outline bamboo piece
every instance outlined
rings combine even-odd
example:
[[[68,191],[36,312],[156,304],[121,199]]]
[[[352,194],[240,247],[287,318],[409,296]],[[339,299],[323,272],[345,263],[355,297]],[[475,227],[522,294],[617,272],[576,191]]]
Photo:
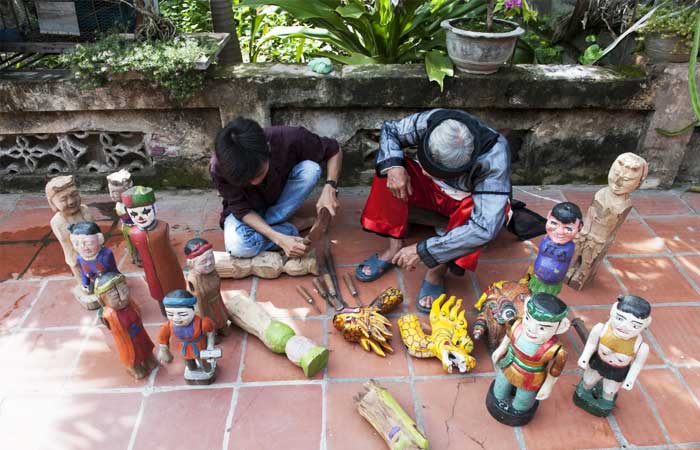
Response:
[[[231,256],[226,252],[214,252],[216,270],[221,278],[232,278],[239,279],[254,275],[261,278],[270,279],[278,278],[283,273],[293,276],[302,276],[310,273],[316,275],[318,274],[318,264],[315,251],[313,249],[303,257],[285,259],[279,252],[263,252],[252,258],[235,258]]]
[[[391,450],[426,450],[430,447],[426,437],[418,428],[415,422],[401,407],[391,394],[373,379],[363,385],[365,392],[360,392],[355,398],[359,414],[367,420],[385,441]]]

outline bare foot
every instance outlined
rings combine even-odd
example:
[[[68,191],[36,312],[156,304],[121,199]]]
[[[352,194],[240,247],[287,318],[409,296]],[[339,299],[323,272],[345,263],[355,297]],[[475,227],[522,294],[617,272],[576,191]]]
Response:
[[[288,221],[293,225],[300,231],[306,230],[312,227],[315,221],[315,217],[309,216],[294,216]]]
[[[446,272],[447,266],[446,264],[443,264],[427,270],[424,278],[428,283],[438,285],[444,285],[445,281],[444,280]],[[418,299],[418,303],[425,308],[430,308],[432,304],[436,299],[429,295],[422,298]]]
[[[382,261],[391,261],[396,254],[403,246],[403,240],[390,238],[389,241],[389,247],[378,255],[378,259]],[[372,269],[368,266],[363,266],[362,271],[365,275],[369,276],[373,273],[371,271]]]

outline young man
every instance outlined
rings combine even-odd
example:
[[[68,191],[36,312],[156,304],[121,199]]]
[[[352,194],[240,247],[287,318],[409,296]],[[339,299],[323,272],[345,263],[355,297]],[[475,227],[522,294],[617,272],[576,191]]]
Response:
[[[336,141],[329,138],[320,137],[301,127],[275,126],[264,128],[251,119],[237,118],[220,131],[217,137],[215,152],[211,159],[209,169],[215,185],[224,200],[220,224],[224,230],[225,249],[234,257],[252,257],[263,251],[280,248],[289,257],[302,257],[309,249],[308,242],[299,236],[299,231],[308,227],[313,221],[291,217],[307,198],[316,185],[321,173],[320,163],[326,162],[327,168],[327,180],[316,206],[319,217],[326,215],[334,216],[339,206],[336,194],[342,163],[342,154]]]
[[[509,148],[505,138],[464,111],[437,109],[412,115],[400,120],[385,122],[381,130],[380,147],[376,162],[376,176],[360,221],[364,229],[389,237],[389,247],[380,254],[368,258],[357,268],[356,275],[360,281],[371,281],[380,277],[393,264],[412,270],[420,261],[428,267],[417,301],[418,309],[429,313],[432,302],[445,291],[444,278],[448,265],[456,274],[475,270],[481,248],[494,238],[505,222],[511,188]],[[409,246],[404,246],[408,225],[409,205],[435,211],[449,218],[446,233]],[[404,154],[404,148],[417,147],[417,158]]]

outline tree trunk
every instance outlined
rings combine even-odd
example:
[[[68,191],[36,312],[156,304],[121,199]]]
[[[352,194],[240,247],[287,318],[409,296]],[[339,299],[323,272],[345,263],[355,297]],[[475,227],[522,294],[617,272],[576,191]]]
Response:
[[[492,29],[493,24],[494,6],[494,0],[487,0],[487,12],[486,27],[489,33]]]
[[[232,9],[232,4],[231,0],[210,0],[210,4],[212,16],[214,32],[225,32],[231,34],[231,38],[219,55],[219,62],[223,65],[230,65],[237,64],[242,62],[242,56],[236,30],[236,25]]]

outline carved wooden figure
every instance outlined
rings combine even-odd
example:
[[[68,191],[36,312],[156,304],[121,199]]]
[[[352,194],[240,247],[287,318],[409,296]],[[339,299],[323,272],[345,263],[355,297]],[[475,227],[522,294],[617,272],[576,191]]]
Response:
[[[125,240],[126,246],[133,264],[141,267],[142,265],[139,255],[132,243],[131,244],[130,233],[131,229],[134,225],[124,205],[121,200],[121,194],[133,186],[130,171],[123,169],[107,176],[108,187],[111,199],[115,202],[115,211],[120,220],[120,228]]]
[[[492,354],[492,361],[496,369],[496,378],[489,389],[486,400],[486,405],[489,412],[499,422],[512,426],[521,426],[526,424],[534,417],[539,401],[548,398],[566,363],[567,353],[556,336],[566,332],[571,324],[566,315],[569,309],[558,297],[545,293],[537,293],[527,300],[523,317],[517,319],[508,326],[507,333],[499,346]]]
[[[189,240],[186,244],[184,251],[187,258],[187,263],[189,271],[186,277],[188,290],[193,293],[197,299],[197,310],[199,315],[211,319],[215,324],[216,330],[219,335],[228,336],[231,332],[228,322],[228,312],[223,302],[220,290],[221,282],[219,276],[216,272],[212,245],[206,240],[199,238]]]
[[[573,398],[575,404],[593,415],[605,417],[613,410],[619,389],[631,390],[649,354],[649,347],[643,340],[641,334],[651,323],[651,306],[645,299],[632,295],[621,295],[612,307],[608,321],[594,326],[585,340],[585,346],[577,363],[584,371],[583,377],[576,387]],[[583,331],[578,327],[579,335]]]
[[[95,282],[95,294],[99,296],[100,302],[104,305],[101,318],[102,322],[110,331],[114,340],[119,359],[129,372],[137,379],[145,378],[159,363],[153,354],[154,345],[144,328],[138,307],[129,297],[129,290],[124,275],[117,272],[106,272],[98,277]]]
[[[71,243],[78,254],[77,259],[78,264],[81,275],[81,285],[85,293],[92,294],[94,286],[95,279],[100,275],[107,272],[118,272],[117,266],[113,253],[108,247],[104,246],[105,239],[98,225],[93,222],[80,222],[69,226]]]
[[[631,153],[625,153],[618,156],[611,168],[608,175],[608,186],[600,190],[596,193],[593,201],[586,214],[583,227],[575,239],[576,250],[569,270],[567,274],[568,284],[575,289],[581,290],[589,280],[593,278],[609,247],[614,241],[617,231],[625,220],[633,205],[629,195],[640,186],[648,174],[648,166],[646,161],[638,155]]]
[[[201,317],[195,313],[196,298],[186,290],[179,289],[168,293],[162,301],[169,321],[160,326],[159,339],[160,348],[158,358],[161,362],[170,363],[174,359],[169,347],[170,338],[173,334],[180,341],[179,352],[185,360],[185,368],[184,377],[187,384],[212,384],[216,378],[216,359],[221,358],[221,349],[214,347],[215,341],[215,323],[207,317]]]
[[[284,353],[291,362],[302,369],[305,375],[309,377],[313,376],[327,364],[329,353],[327,349],[318,345],[308,338],[297,335],[291,327],[272,318],[262,307],[259,303],[250,298],[246,292],[241,290],[228,292],[224,302],[234,323],[247,332],[261,340],[266,347],[275,353],[280,354]]]
[[[183,273],[174,250],[170,242],[169,229],[169,224],[156,218],[156,200],[154,192],[150,187],[136,186],[129,189],[122,194],[122,200],[128,213],[135,225],[131,230],[130,235],[131,241],[141,257],[145,276],[152,298],[159,302],[162,314],[166,316],[162,301],[166,293],[179,289],[185,289],[185,282]]]
[[[49,205],[55,213],[50,222],[51,229],[62,248],[65,260],[77,282],[78,286],[82,286],[82,278],[77,258],[78,255],[72,244],[68,227],[79,222],[93,222],[94,218],[89,211],[87,206],[81,204],[81,198],[76,186],[74,177],[70,175],[56,177],[50,180],[45,187],[45,192]],[[78,290],[75,295],[80,304],[87,309],[95,309],[99,308],[99,303]]]
[[[300,276],[308,274],[318,275],[318,262],[314,248],[303,257],[297,258],[287,258],[278,252],[262,252],[258,255],[252,258],[235,258],[231,256],[226,252],[214,252],[216,270],[221,278],[244,278],[253,275],[267,279],[272,279],[277,278],[283,273],[293,276]]]

